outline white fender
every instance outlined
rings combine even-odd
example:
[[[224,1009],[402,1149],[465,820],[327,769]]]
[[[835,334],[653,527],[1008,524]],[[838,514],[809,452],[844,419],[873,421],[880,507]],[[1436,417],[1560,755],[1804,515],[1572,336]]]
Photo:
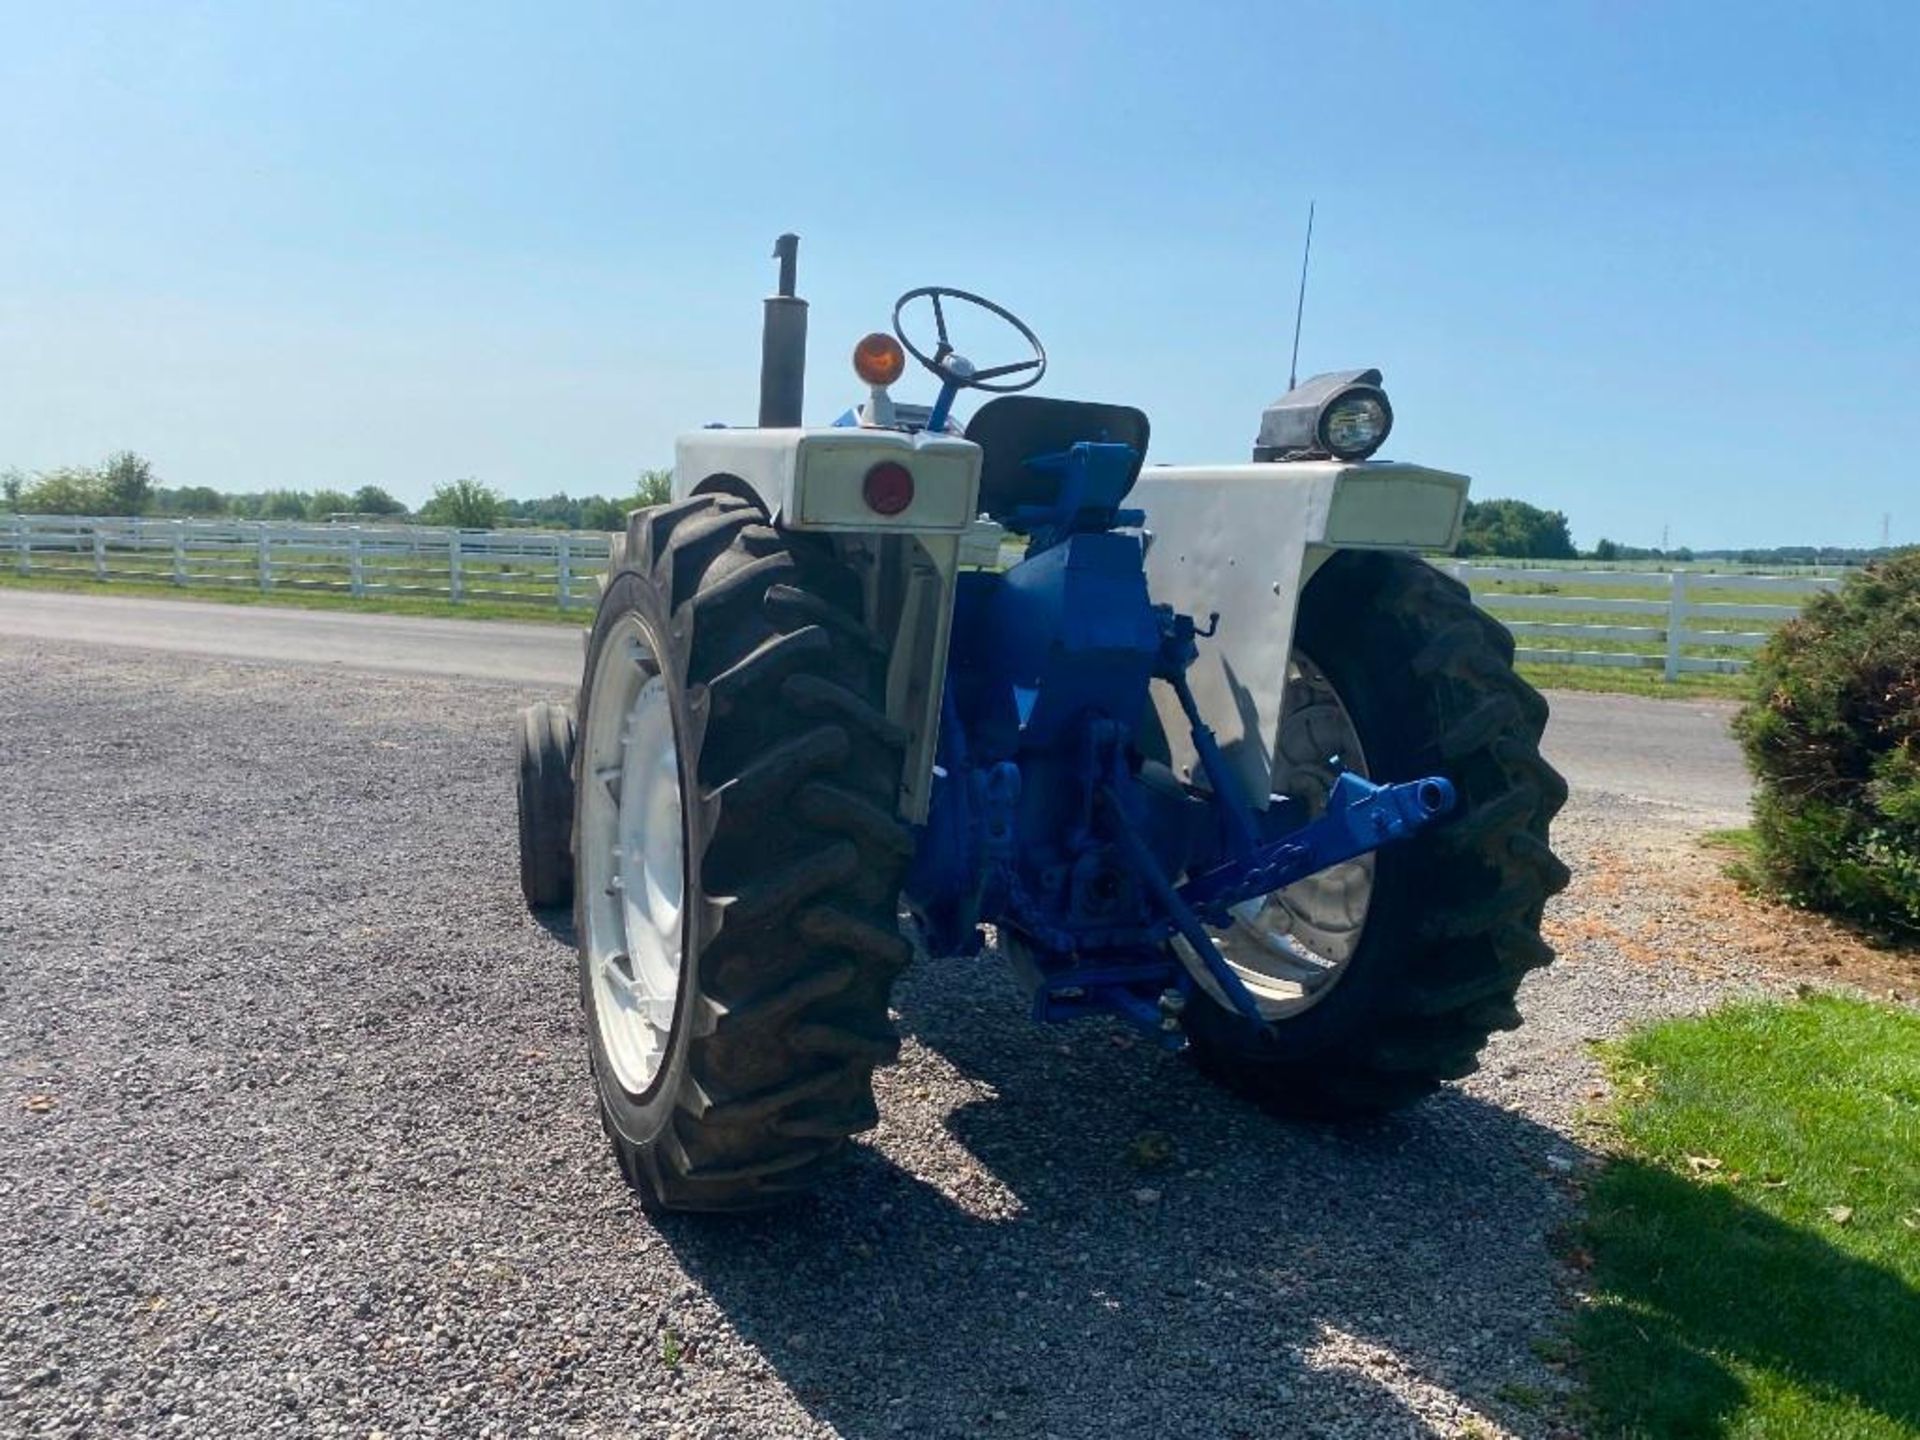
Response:
[[[1265,462],[1222,466],[1155,467],[1144,470],[1127,503],[1144,509],[1151,537],[1146,564],[1151,598],[1197,618],[1203,629],[1210,613],[1220,617],[1216,636],[1199,641],[1199,658],[1188,674],[1196,701],[1255,806],[1266,806],[1299,598],[1315,568],[1338,549],[1449,550],[1456,543],[1469,481],[1461,475],[1400,463]],[[1176,772],[1197,783],[1202,778],[1184,717],[1168,688],[1156,685],[1153,693]]]

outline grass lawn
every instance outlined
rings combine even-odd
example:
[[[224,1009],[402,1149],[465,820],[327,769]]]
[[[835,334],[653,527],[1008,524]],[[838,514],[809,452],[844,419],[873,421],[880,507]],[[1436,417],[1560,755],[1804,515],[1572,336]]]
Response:
[[[1606,1049],[1617,1086],[1617,1157],[1592,1184],[1580,1245],[1594,1302],[1575,1321],[1574,1339],[1586,1385],[1589,1428],[1597,1435],[1776,1437],[1842,1440],[1920,1436],[1920,1013],[1844,998],[1818,995],[1795,1003],[1752,1003],[1652,1027]]]
[[[1548,663],[1521,662],[1515,666],[1521,676],[1538,689],[1641,695],[1663,699],[1708,699],[1745,700],[1752,685],[1746,676],[1703,673],[1686,673],[1668,683],[1658,671]]]

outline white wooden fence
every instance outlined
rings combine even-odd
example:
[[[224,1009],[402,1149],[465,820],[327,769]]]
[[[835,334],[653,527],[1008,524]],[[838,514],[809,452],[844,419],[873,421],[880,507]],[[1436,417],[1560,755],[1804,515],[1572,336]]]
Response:
[[[556,606],[563,611],[593,600],[610,551],[608,534],[527,529],[463,530],[437,527],[9,515],[0,517],[0,545],[16,574],[86,576],[98,581],[137,581],[185,586],[328,592],[354,596],[409,596]]]
[[[527,529],[467,530],[415,526],[0,515],[0,543],[16,572],[191,586],[488,601],[569,609],[592,602],[610,551],[608,534]],[[1706,572],[1508,566],[1441,561],[1439,565],[1472,587],[1477,602],[1514,632],[1521,661],[1659,670],[1669,681],[1687,673],[1736,673],[1749,664],[1741,653],[1762,644],[1773,627],[1794,615],[1806,596],[1838,586],[1837,579]]]
[[[1577,570],[1442,562],[1442,567],[1473,589],[1476,603],[1500,619],[1517,638],[1516,657],[1522,661],[1659,670],[1668,681],[1688,673],[1739,673],[1751,663],[1737,652],[1759,647],[1777,625],[1795,616],[1807,596],[1839,587],[1839,579],[1821,576],[1773,576],[1702,571]]]

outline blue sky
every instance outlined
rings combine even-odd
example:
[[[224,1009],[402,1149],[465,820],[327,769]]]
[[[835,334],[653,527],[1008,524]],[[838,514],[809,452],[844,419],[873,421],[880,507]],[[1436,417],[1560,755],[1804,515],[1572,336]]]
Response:
[[[813,302],[809,410],[828,420],[854,392],[843,355],[909,285],[938,282],[986,292],[1029,318],[1054,359],[1043,393],[1132,401],[1153,415],[1156,460],[1243,459],[1263,405],[1284,388],[1301,230],[1309,197],[1320,205],[1301,370],[1380,365],[1398,410],[1388,455],[1468,471],[1480,496],[1513,495],[1566,510],[1578,539],[1680,544],[1867,543],[1920,540],[1920,7],[1782,4],[966,5],[934,9],[798,5],[52,5],[0,0],[0,467],[44,468],[130,447],[152,456],[166,482],[240,489],[377,483],[417,501],[438,481],[473,474],[514,495],[622,490],[639,467],[666,463],[676,430],[754,414],[758,311],[779,230],[802,233],[801,291]]]

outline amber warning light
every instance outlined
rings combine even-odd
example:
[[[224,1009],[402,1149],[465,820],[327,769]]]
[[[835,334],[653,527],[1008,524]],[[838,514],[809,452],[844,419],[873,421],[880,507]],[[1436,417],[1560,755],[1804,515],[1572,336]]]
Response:
[[[854,349],[854,368],[859,378],[870,386],[883,387],[896,382],[904,372],[905,356],[901,345],[893,336],[880,332],[873,332],[862,338]]]

